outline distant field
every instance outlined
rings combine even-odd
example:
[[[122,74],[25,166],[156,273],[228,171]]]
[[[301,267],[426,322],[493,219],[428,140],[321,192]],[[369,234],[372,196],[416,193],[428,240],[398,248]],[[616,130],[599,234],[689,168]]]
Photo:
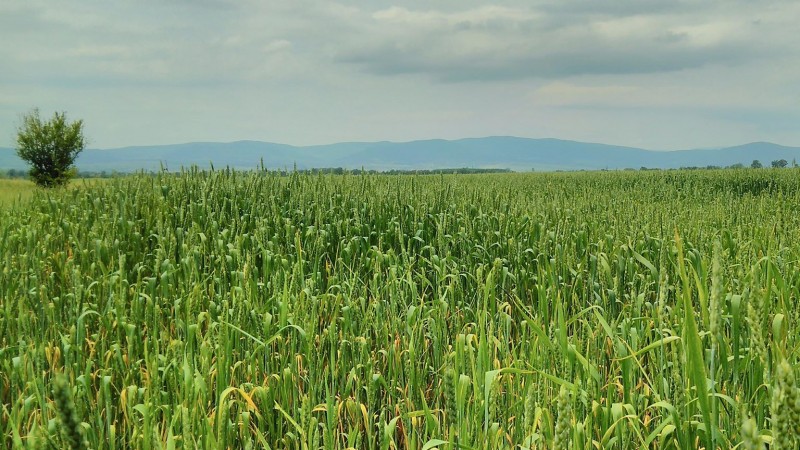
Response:
[[[0,179],[0,207],[4,207],[12,205],[16,201],[25,201],[30,199],[38,189],[34,183],[26,179]],[[70,189],[78,188],[82,186],[92,185],[105,180],[104,179],[76,179],[71,182],[69,186]]]
[[[795,382],[800,349],[800,179],[796,170],[759,170],[409,176],[274,174],[223,171],[131,176],[35,196],[16,209],[0,208],[0,433],[7,448],[170,448],[375,449],[614,449],[763,448],[798,449],[800,392]]]
[[[0,206],[6,206],[11,204],[16,200],[26,200],[32,195],[35,189],[35,185],[28,180],[20,179],[0,179]]]

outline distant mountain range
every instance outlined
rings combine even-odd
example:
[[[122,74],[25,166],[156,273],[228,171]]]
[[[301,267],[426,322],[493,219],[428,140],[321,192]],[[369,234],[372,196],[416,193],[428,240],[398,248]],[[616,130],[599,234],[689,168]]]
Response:
[[[174,170],[195,165],[206,169],[211,164],[218,168],[254,169],[261,164],[270,169],[346,168],[351,169],[401,170],[455,168],[503,168],[517,171],[540,170],[582,170],[641,168],[675,168],[693,166],[727,166],[739,163],[749,166],[756,158],[768,167],[771,161],[784,159],[791,163],[796,158],[800,159],[800,147],[788,147],[766,142],[758,142],[729,148],[668,151],[653,151],[637,148],[551,139],[536,139],[512,137],[487,137],[455,140],[424,140],[398,143],[392,142],[355,142],[303,147],[256,141],[241,141],[229,143],[192,143],[169,145],[130,147],[111,149],[88,149],[81,153],[75,165],[82,171],[108,171],[129,172],[141,170],[159,170],[161,166]],[[12,149],[0,148],[0,169],[23,169],[27,166],[16,155]]]

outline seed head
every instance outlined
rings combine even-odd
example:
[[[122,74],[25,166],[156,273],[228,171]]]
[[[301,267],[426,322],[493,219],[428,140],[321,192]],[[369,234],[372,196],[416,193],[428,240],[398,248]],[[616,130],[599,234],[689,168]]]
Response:
[[[445,406],[446,420],[448,425],[455,426],[457,417],[456,395],[455,388],[455,372],[449,368],[445,371],[443,385],[445,400]]]
[[[84,440],[77,412],[73,401],[71,389],[67,381],[65,376],[61,375],[55,378],[53,382],[53,394],[59,414],[60,419],[65,438],[71,449],[75,450],[87,448],[86,442]]]
[[[770,450],[786,450],[795,448],[795,426],[794,417],[797,413],[793,410],[797,404],[796,399],[798,396],[794,373],[792,367],[784,360],[778,365],[772,393],[771,413],[773,440]]]
[[[741,432],[742,444],[740,448],[744,450],[763,450],[763,444],[761,440],[756,422],[751,418],[746,418],[743,422],[741,428]]]
[[[557,418],[555,430],[554,443],[553,448],[557,450],[568,449],[570,437],[572,408],[570,392],[562,384],[557,400]]]

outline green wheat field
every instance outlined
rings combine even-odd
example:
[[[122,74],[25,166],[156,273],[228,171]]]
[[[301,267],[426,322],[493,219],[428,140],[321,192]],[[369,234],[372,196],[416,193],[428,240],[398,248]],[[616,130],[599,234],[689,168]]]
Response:
[[[135,175],[70,190],[33,192],[28,199],[0,206],[0,431],[4,448],[171,449],[653,449],[796,449],[800,442],[800,393],[795,382],[800,332],[800,172],[790,169],[413,176],[281,174],[277,173],[192,170],[177,174]]]

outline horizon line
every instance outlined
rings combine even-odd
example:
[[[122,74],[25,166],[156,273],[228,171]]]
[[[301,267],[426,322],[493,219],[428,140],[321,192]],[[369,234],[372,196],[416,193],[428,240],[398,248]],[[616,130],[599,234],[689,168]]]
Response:
[[[246,143],[264,144],[290,147],[296,149],[306,149],[336,145],[351,144],[406,144],[422,142],[432,142],[436,141],[451,142],[492,139],[512,139],[536,141],[552,141],[567,142],[591,145],[597,145],[660,153],[696,151],[718,150],[729,149],[759,144],[764,144],[791,149],[800,149],[799,147],[780,144],[770,141],[754,141],[728,146],[702,147],[667,150],[657,150],[648,148],[589,141],[548,137],[525,137],[510,135],[490,135],[479,137],[467,137],[451,139],[441,138],[434,138],[403,140],[362,140],[342,141],[320,144],[299,145],[253,139],[241,139],[230,141],[194,141],[160,144],[130,145],[111,147],[87,147],[83,150],[98,151],[107,151],[122,150],[134,148],[152,148],[197,145],[228,145]],[[13,151],[14,147],[1,147]]]

